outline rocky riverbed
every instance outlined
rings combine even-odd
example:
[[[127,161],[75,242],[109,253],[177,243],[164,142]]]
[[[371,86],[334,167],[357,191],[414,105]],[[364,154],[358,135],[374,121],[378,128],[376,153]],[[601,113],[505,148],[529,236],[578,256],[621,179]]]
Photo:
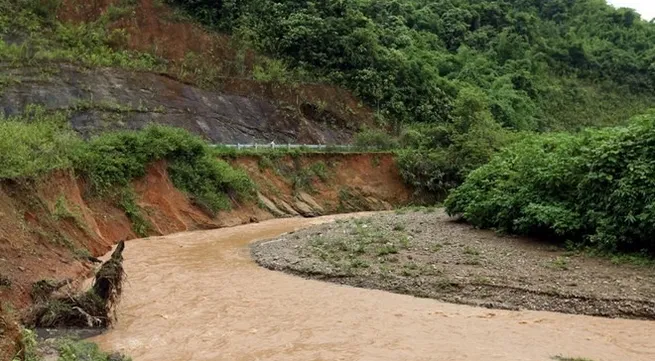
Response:
[[[264,267],[310,278],[356,286],[437,299],[449,302],[503,309],[526,309],[622,318],[655,319],[655,268],[651,265],[639,265],[567,251],[547,241],[497,235],[493,232],[477,230],[465,224],[455,222],[440,209],[426,209],[419,211],[388,213],[360,219],[344,220],[289,234],[277,239],[253,244],[251,251],[256,262]]]

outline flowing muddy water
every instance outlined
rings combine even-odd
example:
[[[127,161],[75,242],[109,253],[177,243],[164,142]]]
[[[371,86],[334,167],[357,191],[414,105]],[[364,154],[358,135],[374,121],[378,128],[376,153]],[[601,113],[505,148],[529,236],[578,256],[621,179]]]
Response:
[[[493,310],[443,303],[439,301],[308,280],[260,268],[250,258],[248,244],[252,241],[276,237],[280,234],[331,221],[344,215],[309,219],[281,219],[231,228],[172,235],[128,242],[124,254],[128,281],[118,311],[118,321],[113,329],[93,339],[105,349],[123,352],[132,356],[135,361],[249,360],[395,360],[546,361],[557,355],[588,358],[597,361],[655,361],[655,322],[599,318],[546,312]]]

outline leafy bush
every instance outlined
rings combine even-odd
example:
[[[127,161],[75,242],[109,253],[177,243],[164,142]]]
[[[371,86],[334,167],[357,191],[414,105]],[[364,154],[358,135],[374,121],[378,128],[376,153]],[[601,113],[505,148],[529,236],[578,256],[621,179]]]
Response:
[[[67,112],[49,112],[39,107],[28,107],[23,114],[4,118],[0,116],[0,179],[34,176],[58,169],[74,169],[88,180],[93,191],[101,193],[128,189],[131,181],[145,175],[147,166],[156,160],[167,160],[172,180],[177,188],[186,192],[196,201],[213,213],[231,206],[230,199],[248,198],[254,191],[254,185],[245,172],[235,169],[225,162],[216,158],[211,149],[202,139],[182,129],[159,126],[151,126],[139,131],[126,131],[107,133],[85,142],[69,127]],[[146,234],[147,226],[141,218],[132,196],[122,191],[117,200],[132,220],[138,234]]]
[[[355,146],[362,149],[373,148],[379,150],[387,150],[394,149],[398,147],[398,143],[392,136],[385,132],[380,130],[365,130],[360,132],[355,136],[354,141]]]
[[[236,200],[237,197],[247,198],[253,194],[255,185],[244,171],[235,169],[226,162],[215,158],[208,154],[186,161],[177,158],[171,162],[169,169],[171,178],[176,187],[190,194],[195,203],[213,215],[220,210],[227,210],[231,208],[231,198]]]
[[[65,340],[59,344],[58,348],[60,361],[76,361],[80,360],[93,361],[131,361],[131,358],[122,355],[114,354],[110,355],[104,352],[94,343],[83,341]]]
[[[0,0],[0,34],[11,34],[22,40],[8,45],[0,35],[0,60],[10,62],[20,66],[27,64],[36,65],[51,61],[67,61],[93,66],[116,66],[133,69],[146,70],[162,70],[163,64],[151,54],[125,50],[122,46],[127,43],[127,36],[123,29],[109,29],[108,24],[118,16],[116,10],[129,8],[112,6],[106,14],[95,22],[74,24],[58,22],[56,15],[61,0]]]
[[[118,186],[127,186],[131,180],[145,175],[146,166],[155,160],[168,159],[171,179],[177,188],[186,192],[200,205],[212,212],[225,209],[229,209],[231,205],[227,197],[247,197],[253,193],[254,185],[244,172],[236,170],[224,161],[214,158],[208,145],[201,139],[181,129],[159,126],[150,126],[141,131],[128,131],[109,133],[93,139],[79,147],[76,155],[76,168],[86,175],[96,191],[103,192]]]
[[[455,103],[453,123],[434,125],[417,124],[407,128],[401,137],[401,143],[405,149],[397,152],[397,163],[404,180],[423,196],[431,195],[438,200],[444,199],[450,189],[457,187],[471,171],[488,162],[496,151],[513,141],[519,134],[504,130],[491,116],[488,103],[483,100],[484,96],[478,92],[463,90]]]
[[[0,112],[0,178],[11,178],[38,175],[55,169],[68,168],[72,165],[69,155],[70,149],[76,147],[80,142],[77,136],[69,127],[66,116],[61,113],[48,114],[42,109],[33,107],[28,109],[26,113],[18,116],[3,117]]]
[[[153,226],[145,219],[142,213],[142,209],[137,204],[135,191],[130,187],[123,187],[118,194],[118,198],[117,203],[130,221],[133,230],[136,235],[140,237],[146,237]]]
[[[528,137],[498,154],[491,162],[472,172],[461,186],[451,193],[446,201],[447,213],[461,215],[473,225],[484,228],[494,228],[511,233],[552,236],[609,251],[655,251],[652,235],[655,229],[655,113],[634,118],[629,126],[582,132],[578,135],[556,134]]]

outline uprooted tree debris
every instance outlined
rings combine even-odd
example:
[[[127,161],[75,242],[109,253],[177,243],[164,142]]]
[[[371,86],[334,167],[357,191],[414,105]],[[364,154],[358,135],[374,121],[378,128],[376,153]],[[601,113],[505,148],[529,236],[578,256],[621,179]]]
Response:
[[[83,293],[75,295],[68,294],[53,296],[53,293],[67,283],[66,281],[58,282],[40,281],[34,284],[32,294],[36,304],[29,323],[37,327],[55,328],[62,327],[78,327],[101,328],[108,327],[115,318],[113,308],[119,300],[122,292],[122,284],[124,280],[124,270],[122,264],[123,259],[122,254],[125,246],[124,241],[120,241],[110,259],[102,265],[96,274],[92,288]]]

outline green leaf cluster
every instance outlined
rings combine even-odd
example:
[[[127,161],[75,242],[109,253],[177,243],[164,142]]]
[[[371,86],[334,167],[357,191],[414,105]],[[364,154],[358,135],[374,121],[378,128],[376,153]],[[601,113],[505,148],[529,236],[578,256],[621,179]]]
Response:
[[[655,230],[655,113],[635,117],[628,126],[585,131],[575,135],[562,133],[530,136],[503,150],[487,164],[472,172],[461,186],[452,192],[446,201],[447,211],[453,215],[458,214],[477,227],[492,228],[511,233],[548,236],[608,251],[655,251],[652,235]]]

